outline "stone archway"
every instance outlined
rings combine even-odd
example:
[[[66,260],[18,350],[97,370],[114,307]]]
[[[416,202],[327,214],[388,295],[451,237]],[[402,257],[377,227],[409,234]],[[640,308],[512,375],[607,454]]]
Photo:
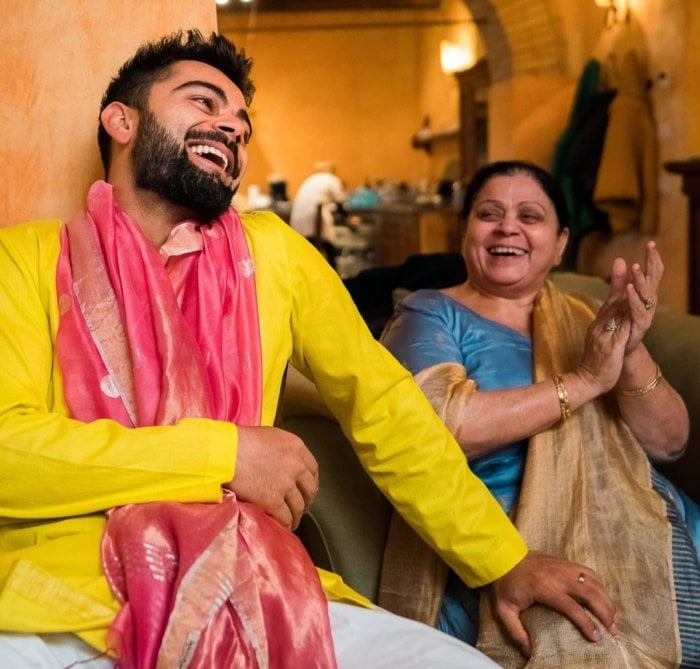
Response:
[[[563,26],[551,6],[551,0],[463,0],[476,21],[485,46],[492,83],[497,83],[518,75],[533,73],[550,72],[562,73],[565,68],[565,56]]]

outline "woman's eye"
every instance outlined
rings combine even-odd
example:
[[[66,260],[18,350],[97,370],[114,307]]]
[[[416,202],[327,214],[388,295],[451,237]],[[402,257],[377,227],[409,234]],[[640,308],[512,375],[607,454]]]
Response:
[[[482,220],[487,221],[498,220],[500,213],[494,210],[482,210],[477,212],[477,217]]]
[[[523,212],[520,217],[524,222],[531,223],[542,221],[542,217],[538,214],[530,212]]]

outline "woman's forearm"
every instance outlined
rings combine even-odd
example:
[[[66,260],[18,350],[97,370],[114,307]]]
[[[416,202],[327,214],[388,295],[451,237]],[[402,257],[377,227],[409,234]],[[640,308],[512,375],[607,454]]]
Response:
[[[566,394],[565,405],[561,400],[554,379],[547,379],[528,386],[503,390],[476,392],[470,397],[461,411],[458,425],[448,425],[468,458],[480,457],[516,441],[527,438],[565,418],[565,406],[571,413],[603,391],[586,378],[580,370],[561,375],[561,382]]]
[[[681,456],[689,437],[689,418],[683,399],[663,377],[658,377],[663,373],[644,346],[640,345],[624,359],[621,376],[614,390],[622,418],[626,422],[645,451],[651,458],[662,460],[676,459]]]

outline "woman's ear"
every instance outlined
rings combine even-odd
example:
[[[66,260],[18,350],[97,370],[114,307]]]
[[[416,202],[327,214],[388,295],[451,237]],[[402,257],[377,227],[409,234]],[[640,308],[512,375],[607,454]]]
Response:
[[[557,241],[557,254],[556,259],[555,266],[558,266],[561,262],[565,248],[568,241],[569,235],[569,228],[563,228],[559,234]]]
[[[107,134],[116,142],[123,145],[128,144],[135,135],[137,123],[138,115],[136,111],[124,103],[117,101],[113,101],[106,106],[102,111],[100,115],[100,120]]]

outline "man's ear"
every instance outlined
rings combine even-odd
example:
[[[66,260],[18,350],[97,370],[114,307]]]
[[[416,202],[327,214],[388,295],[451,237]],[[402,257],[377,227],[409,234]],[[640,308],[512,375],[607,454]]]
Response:
[[[116,142],[123,145],[128,144],[135,135],[138,117],[138,113],[134,109],[123,103],[118,101],[113,101],[106,106],[102,111],[100,115],[100,119],[103,126],[108,135]]]

